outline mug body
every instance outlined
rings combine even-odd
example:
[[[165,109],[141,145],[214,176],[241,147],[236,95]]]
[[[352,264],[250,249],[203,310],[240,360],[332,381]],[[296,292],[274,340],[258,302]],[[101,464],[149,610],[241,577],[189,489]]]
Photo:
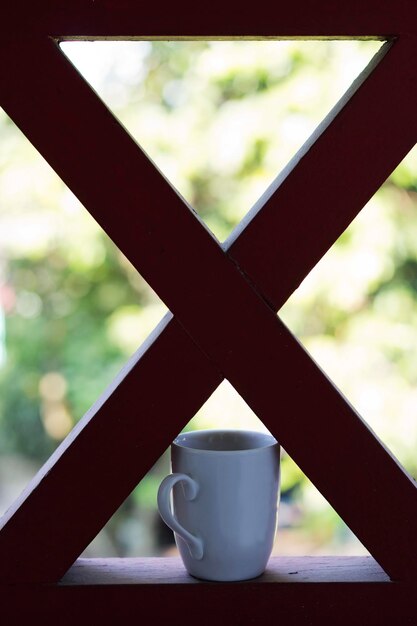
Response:
[[[280,479],[280,448],[276,440],[270,435],[249,431],[208,430],[180,434],[171,446],[172,471],[186,474],[196,481],[198,488],[197,496],[192,500],[187,499],[183,483],[176,484],[173,489],[173,501],[174,513],[180,524],[192,534],[202,539],[204,550],[202,559],[194,559],[186,542],[175,533],[176,543],[185,566],[189,573],[199,578],[222,581],[242,580],[256,577],[263,573],[272,550],[277,526],[277,513]]]

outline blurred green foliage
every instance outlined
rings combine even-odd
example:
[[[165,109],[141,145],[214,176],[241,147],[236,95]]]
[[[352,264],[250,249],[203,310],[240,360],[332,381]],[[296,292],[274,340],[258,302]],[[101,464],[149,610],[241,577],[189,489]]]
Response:
[[[220,240],[224,240],[321,121],[380,46],[379,42],[195,42],[66,43],[62,48],[138,142]],[[166,310],[162,303],[5,115],[0,114],[0,194],[0,301],[5,318],[5,354],[0,371],[0,453],[28,457],[40,465],[101,393]],[[280,311],[280,315],[343,392],[412,473],[417,474],[415,448],[417,444],[417,296],[417,153],[412,152]],[[152,537],[156,493],[161,477],[169,470],[166,453],[107,527],[114,550],[121,554],[145,553],[157,549],[151,539],[139,545],[131,538],[139,533]],[[325,504],[290,458],[283,455],[283,497],[289,506],[297,505],[304,513],[295,523],[308,528],[322,545],[345,533],[336,514]],[[223,384],[188,427],[233,426],[260,426],[249,409],[228,386]]]

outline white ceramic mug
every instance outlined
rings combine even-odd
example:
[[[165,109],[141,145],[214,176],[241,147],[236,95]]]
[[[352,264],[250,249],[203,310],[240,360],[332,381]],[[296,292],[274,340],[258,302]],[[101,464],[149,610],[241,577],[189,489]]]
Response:
[[[220,581],[244,580],[256,577],[263,573],[271,553],[276,533],[280,477],[280,448],[278,442],[270,435],[258,432],[237,430],[205,430],[182,433],[174,441],[171,447],[172,473],[163,480],[158,491],[158,506],[161,517],[174,532],[177,545],[184,564],[188,572],[197,578]],[[173,507],[171,511],[171,490]]]

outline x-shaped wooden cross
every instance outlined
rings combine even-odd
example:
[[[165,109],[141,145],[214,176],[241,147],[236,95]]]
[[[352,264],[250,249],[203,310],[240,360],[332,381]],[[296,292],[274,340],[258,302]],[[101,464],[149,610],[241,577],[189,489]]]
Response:
[[[389,43],[262,198],[225,245],[221,246],[145,155],[62,54],[54,40],[42,37],[1,43],[0,104],[169,307],[171,311],[132,358],[118,378],[78,424],[3,518],[0,536],[0,579],[6,582],[57,582],[182,428],[226,377],[392,578],[408,579],[417,573],[417,536],[414,525],[417,514],[417,495],[415,484],[277,317],[276,312],[415,143],[417,138],[416,89],[409,89],[408,61],[416,52],[407,38]]]

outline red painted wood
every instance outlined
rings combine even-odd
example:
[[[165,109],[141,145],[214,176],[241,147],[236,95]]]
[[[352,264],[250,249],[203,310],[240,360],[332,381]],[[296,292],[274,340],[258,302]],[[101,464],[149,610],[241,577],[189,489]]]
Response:
[[[387,547],[386,535],[393,523],[403,530],[404,542],[410,546],[410,517],[416,502],[414,486],[369,433],[359,419],[352,419],[352,411],[330,384],[323,383],[323,376],[257,295],[251,290],[214,241],[201,227],[193,215],[185,209],[167,185],[153,186],[155,176],[139,152],[105,110],[95,101],[63,59],[41,45],[37,57],[31,47],[34,66],[27,78],[36,77],[32,89],[37,91],[36,63],[48,70],[43,86],[43,98],[31,102],[30,128],[25,118],[28,111],[17,83],[11,71],[3,85],[14,90],[3,94],[17,120],[99,220],[155,286],[155,281],[169,304],[200,344],[215,359],[268,426],[278,433],[284,445],[326,495],[389,572],[397,577],[413,570],[412,560],[401,546]],[[153,203],[170,209],[164,216],[155,211],[137,216],[142,198],[137,194],[137,169],[144,170],[149,189],[142,188],[147,209]],[[10,520],[3,530],[5,557],[21,537]],[[55,575],[75,546],[72,539],[66,555],[56,554],[55,564],[48,563],[46,570]],[[179,250],[167,234],[178,231],[179,223],[190,246]],[[84,139],[91,131],[93,140],[86,144],[94,147],[81,152],[79,146],[73,144],[73,138],[82,128]],[[387,490],[398,505],[376,525],[387,496]],[[83,163],[97,163],[91,174],[93,185],[84,181]],[[16,571],[23,575],[36,575],[37,560],[22,574],[21,563],[16,560]],[[70,92],[81,100],[63,103],[60,93],[71,86]],[[63,107],[73,114],[64,126],[55,111]],[[322,432],[321,459],[311,445],[317,438],[317,428]],[[266,338],[250,335],[246,329],[263,327]],[[213,310],[213,293],[225,304],[220,312]],[[54,522],[50,519],[49,545],[55,541]],[[115,200],[125,211],[114,218]],[[111,161],[105,155],[105,142],[111,143]],[[48,134],[43,134],[45,117],[51,121]],[[369,520],[360,519],[365,501]],[[115,187],[103,184],[103,180],[115,179]],[[314,415],[310,418],[312,397],[316,400]],[[278,406],[285,418],[276,423]],[[14,51],[15,65],[24,60]],[[156,235],[159,247],[155,249],[151,237]],[[242,356],[255,366],[255,375]],[[358,459],[354,467],[348,464],[351,458]],[[136,259],[138,248],[145,258]],[[129,188],[129,181],[135,180],[135,189]],[[20,512],[23,528],[26,514]],[[224,282],[217,284],[217,276],[222,276]],[[303,393],[298,393],[297,384],[302,385]],[[335,469],[329,477],[328,466]],[[25,73],[25,60],[20,70]],[[135,238],[124,236],[134,232]],[[285,362],[285,371],[278,370]],[[35,126],[35,111],[39,119]],[[276,400],[277,388],[281,397]],[[277,370],[281,379],[277,382]]]
[[[184,418],[190,420],[223,378],[208,360],[204,359],[194,343],[180,330],[178,323],[169,315],[154,333],[158,340],[140,348],[115,381],[72,431],[1,520],[0,545],[0,565],[1,577],[5,582],[59,579],[120,505],[182,428]],[[191,386],[189,372],[193,372],[194,380]],[[158,331],[166,326],[166,330],[158,337]]]
[[[140,3],[134,0],[33,0],[28,3],[16,2],[7,7],[9,19],[0,21],[0,28],[6,37],[12,32],[33,35],[39,34],[89,37],[100,36],[127,37],[142,36],[232,36],[304,36],[337,35],[347,37],[377,35],[387,36],[416,31],[417,11],[414,0],[353,0],[335,5],[335,0],[300,0],[296,3],[282,2],[278,3],[263,2],[255,6],[235,0],[224,2],[213,0],[209,3],[200,3],[197,11],[194,0],[177,0],[174,7],[154,5],[150,3]]]
[[[387,43],[370,65],[372,73],[366,68],[354,94],[345,102],[341,110],[338,104],[315,134],[313,143],[303,147],[283,176],[278,176],[266,198],[261,198],[259,211],[256,205],[229,239],[229,253],[244,270],[262,294],[268,297],[273,307],[278,310],[304,278],[350,223],[417,141],[417,118],[415,111],[414,65],[410,62],[415,56],[413,44],[403,38],[388,49]],[[262,245],[253,246],[253,241],[262,241]]]
[[[132,585],[167,584],[200,585],[204,582],[189,575],[179,557],[147,557],[143,558],[110,558],[78,559],[59,583],[63,585]],[[389,578],[372,558],[368,556],[345,557],[323,556],[291,557],[275,556],[270,558],[265,573],[250,582],[256,585],[267,583],[285,584],[338,583],[390,583]]]
[[[277,558],[271,560],[267,573],[258,579],[230,584],[198,581],[186,575],[176,559],[143,559],[83,561],[72,568],[63,583],[58,585],[0,586],[0,598],[3,622],[7,624],[27,624],[37,620],[46,625],[72,626],[76,624],[113,625],[136,623],[143,624],[167,624],[191,626],[234,625],[274,626],[283,623],[289,626],[350,626],[354,624],[370,626],[414,626],[417,607],[416,585],[388,582],[373,564],[362,558]]]

